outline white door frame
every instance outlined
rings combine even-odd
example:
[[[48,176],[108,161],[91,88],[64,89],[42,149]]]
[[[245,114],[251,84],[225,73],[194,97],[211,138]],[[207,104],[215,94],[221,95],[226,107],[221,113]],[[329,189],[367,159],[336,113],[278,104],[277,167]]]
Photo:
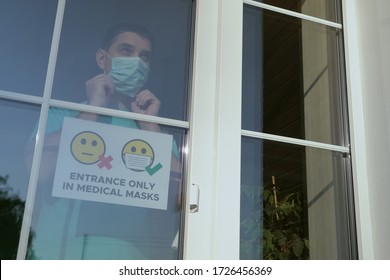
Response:
[[[192,110],[190,120],[190,128],[188,174],[187,189],[194,183],[200,188],[199,211],[191,214],[186,208],[186,220],[184,238],[184,259],[239,259],[240,201],[241,125],[241,86],[242,64],[242,16],[243,2],[228,0],[197,0],[196,11],[193,82],[192,97]]]

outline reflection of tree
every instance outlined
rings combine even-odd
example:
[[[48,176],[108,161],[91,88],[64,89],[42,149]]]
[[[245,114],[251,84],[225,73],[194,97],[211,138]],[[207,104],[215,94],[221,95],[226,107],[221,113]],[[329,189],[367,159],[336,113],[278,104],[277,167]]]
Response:
[[[22,222],[25,203],[20,198],[17,194],[12,193],[12,188],[8,186],[7,182],[8,180],[8,176],[0,176],[0,244],[0,259],[16,259],[16,257]],[[31,239],[31,234],[29,239]]]

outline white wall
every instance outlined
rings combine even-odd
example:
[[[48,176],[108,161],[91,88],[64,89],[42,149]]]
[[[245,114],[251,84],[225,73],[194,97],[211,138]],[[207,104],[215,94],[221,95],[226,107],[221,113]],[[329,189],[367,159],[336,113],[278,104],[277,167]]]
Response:
[[[390,123],[390,0],[344,0],[344,24],[347,47],[347,60],[349,95],[353,153],[358,225],[359,245],[360,258],[369,259],[390,259]]]

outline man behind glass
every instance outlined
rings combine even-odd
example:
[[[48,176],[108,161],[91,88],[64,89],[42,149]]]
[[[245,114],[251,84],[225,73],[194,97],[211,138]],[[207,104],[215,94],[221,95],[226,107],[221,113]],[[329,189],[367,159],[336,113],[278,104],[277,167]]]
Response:
[[[55,259],[76,259],[80,258],[95,259],[141,259],[146,258],[144,252],[137,245],[137,241],[146,236],[146,222],[148,211],[144,208],[57,198],[52,197],[51,193],[57,159],[63,121],[65,117],[70,117],[93,121],[103,122],[130,128],[141,129],[156,132],[161,132],[160,125],[153,123],[113,117],[102,116],[98,114],[58,108],[51,108],[48,116],[45,139],[37,191],[37,197],[33,223],[34,239],[32,243],[32,251],[28,253],[28,258]],[[144,88],[147,81],[151,65],[152,49],[152,38],[149,32],[142,26],[130,24],[122,24],[112,27],[103,39],[102,46],[96,53],[96,62],[102,72],[86,82],[86,95],[87,99],[84,104],[115,109],[154,116],[158,116],[160,107],[160,100],[149,90]],[[171,174],[179,171],[178,152],[174,142],[172,146]],[[27,161],[31,166],[32,152],[36,142],[32,141],[27,145],[28,156]]]

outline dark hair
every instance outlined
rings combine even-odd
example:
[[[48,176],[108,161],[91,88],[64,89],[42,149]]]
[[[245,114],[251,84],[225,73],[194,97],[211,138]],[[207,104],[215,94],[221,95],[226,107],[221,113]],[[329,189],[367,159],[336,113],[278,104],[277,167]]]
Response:
[[[123,23],[116,25],[107,30],[103,38],[101,48],[107,51],[115,41],[117,36],[122,33],[125,32],[133,32],[150,41],[150,42],[153,47],[153,39],[151,34],[143,25],[132,23]]]

